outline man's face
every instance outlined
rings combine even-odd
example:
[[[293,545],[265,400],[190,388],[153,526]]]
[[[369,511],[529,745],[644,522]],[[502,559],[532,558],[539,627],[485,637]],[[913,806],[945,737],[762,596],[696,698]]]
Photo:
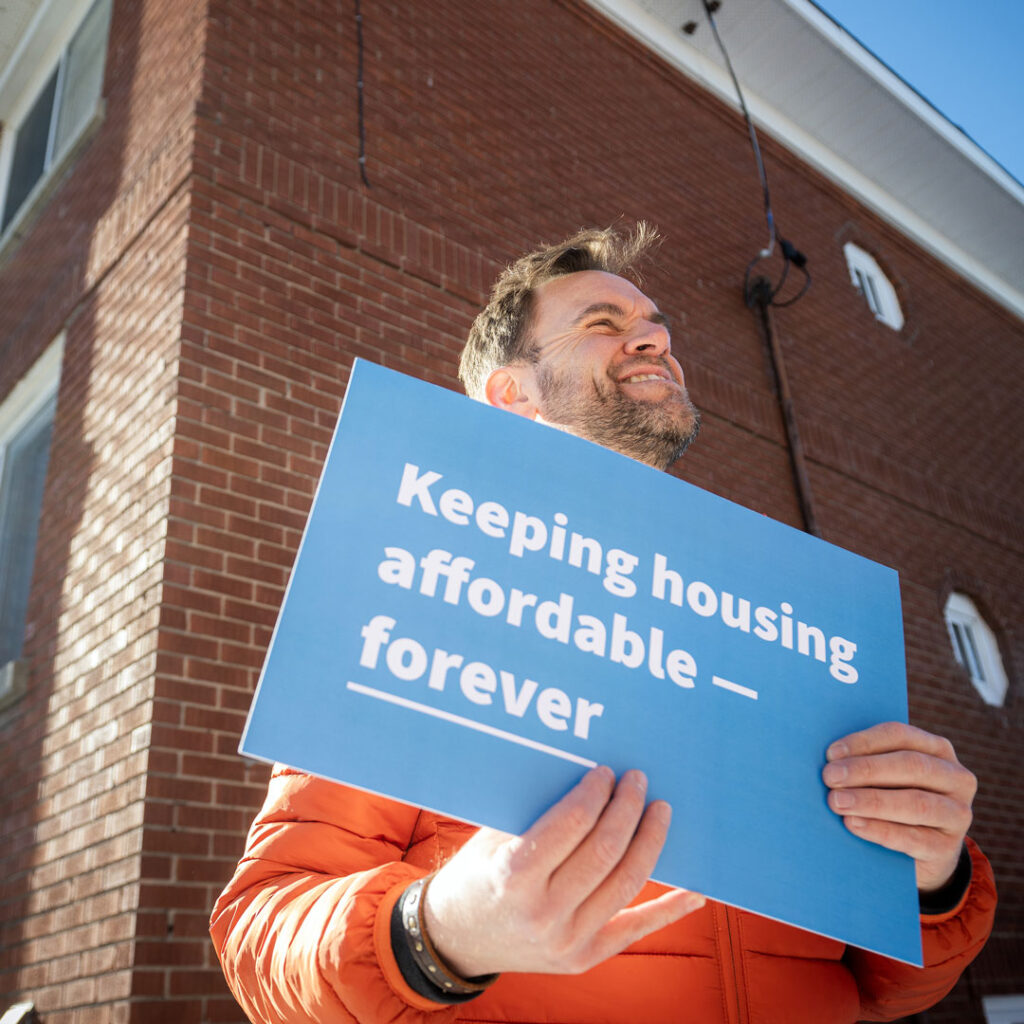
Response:
[[[604,271],[584,271],[551,279],[536,289],[528,337],[537,351],[537,360],[524,367],[520,382],[545,422],[664,470],[679,457],[697,435],[700,419],[686,392],[682,368],[671,352],[667,321],[651,300],[629,281]]]

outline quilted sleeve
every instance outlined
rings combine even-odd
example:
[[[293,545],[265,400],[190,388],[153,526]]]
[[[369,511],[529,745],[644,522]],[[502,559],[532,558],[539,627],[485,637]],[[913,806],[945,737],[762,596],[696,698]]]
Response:
[[[252,825],[241,862],[212,912],[211,932],[229,987],[254,1024],[351,1024],[355,1022],[444,1022],[453,1020],[458,1008],[442,1006],[417,994],[404,981],[390,948],[390,913],[401,892],[424,871],[403,861],[415,831],[419,812],[415,808],[276,766],[265,804]]]
[[[862,1019],[872,1021],[890,1021],[930,1008],[949,992],[969,963],[977,956],[991,932],[997,898],[994,880],[988,860],[972,840],[966,839],[972,866],[971,883],[959,904],[946,914],[921,916],[924,968],[918,968],[875,954],[855,949],[848,950],[845,959],[856,979],[860,993]]]

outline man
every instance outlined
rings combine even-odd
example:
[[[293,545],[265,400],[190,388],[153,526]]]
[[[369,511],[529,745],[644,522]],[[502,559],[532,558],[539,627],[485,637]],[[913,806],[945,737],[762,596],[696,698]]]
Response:
[[[892,1019],[923,1009],[941,998],[981,947],[990,930],[996,895],[987,861],[966,836],[976,783],[946,740],[896,722],[836,739],[823,772],[831,807],[856,835],[914,857],[921,898],[925,969],[918,969],[648,881],[669,828],[670,808],[661,801],[646,805],[643,774],[596,768],[520,837],[470,826],[279,767],[238,869],[214,910],[212,932],[230,985],[254,1022],[416,1021],[693,1022],[750,1021],[760,1024],[849,1024],[860,1019]],[[695,438],[699,424],[661,312],[626,276],[652,239],[643,226],[627,240],[610,231],[588,231],[524,257],[503,273],[471,332],[459,372],[470,394],[498,407],[600,443],[658,468],[667,468]]]

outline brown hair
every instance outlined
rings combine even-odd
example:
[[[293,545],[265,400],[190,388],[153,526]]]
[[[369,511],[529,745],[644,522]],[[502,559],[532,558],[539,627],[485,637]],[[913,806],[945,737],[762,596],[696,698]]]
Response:
[[[488,304],[475,319],[460,359],[459,377],[470,397],[482,398],[487,379],[493,370],[518,361],[535,359],[537,351],[528,330],[533,304],[533,293],[538,286],[553,278],[582,271],[597,270],[622,275],[628,273],[636,277],[638,262],[659,239],[657,231],[645,222],[639,222],[631,233],[623,235],[612,229],[585,229],[555,245],[545,245],[523,256],[505,269],[493,286]]]

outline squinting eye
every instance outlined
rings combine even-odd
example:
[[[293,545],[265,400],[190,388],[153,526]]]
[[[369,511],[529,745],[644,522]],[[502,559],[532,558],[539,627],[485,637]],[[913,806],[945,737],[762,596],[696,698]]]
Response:
[[[604,326],[613,327],[615,326],[614,322],[609,319],[605,318],[603,319],[594,321],[588,324],[588,328],[600,326]]]

